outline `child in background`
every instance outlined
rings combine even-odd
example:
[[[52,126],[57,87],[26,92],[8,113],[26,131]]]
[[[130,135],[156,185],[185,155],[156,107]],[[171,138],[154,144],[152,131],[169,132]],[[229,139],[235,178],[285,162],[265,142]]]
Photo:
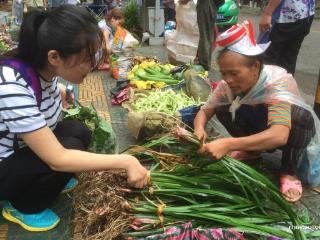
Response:
[[[106,48],[108,55],[112,52],[111,50],[113,42],[113,41],[117,27],[122,25],[124,21],[124,16],[123,12],[119,9],[118,8],[114,8],[106,14],[104,19],[99,22],[99,26],[102,30],[105,40],[105,50]],[[105,62],[97,69],[108,71],[110,68],[110,59],[105,59]]]
[[[122,25],[124,21],[125,18],[123,13],[120,9],[116,8],[113,9],[105,15],[105,18],[99,22],[99,26],[102,30],[105,40],[106,47],[108,54],[109,52],[110,54],[113,41],[113,40],[117,27]]]

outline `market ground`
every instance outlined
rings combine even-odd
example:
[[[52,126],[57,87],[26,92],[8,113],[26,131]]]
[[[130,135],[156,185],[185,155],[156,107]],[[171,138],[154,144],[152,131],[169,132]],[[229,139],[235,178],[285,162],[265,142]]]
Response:
[[[135,143],[135,139],[131,136],[127,130],[126,110],[120,107],[110,105],[110,90],[115,84],[115,80],[110,78],[109,73],[104,72],[100,72],[89,76],[86,80],[84,84],[79,87],[79,96],[84,101],[94,101],[96,107],[99,111],[106,119],[111,121],[113,127],[118,137],[120,145],[120,151],[131,144]],[[77,233],[79,226],[74,227],[73,218],[73,213],[71,209],[72,199],[72,195],[61,195],[57,203],[53,206],[53,210],[58,213],[61,218],[61,224],[54,230],[44,233],[32,233],[22,230],[19,226],[7,222],[0,217],[0,240],[34,240],[53,239],[57,240],[74,239],[80,239]],[[310,35],[305,40],[302,46],[298,60],[296,77],[300,88],[306,98],[308,103],[313,104],[315,91],[317,84],[318,75],[320,64],[320,50],[319,46],[320,34],[320,23],[317,19],[313,24]],[[310,211],[315,220],[314,225],[316,229],[320,223],[320,194],[306,188],[302,200],[296,206],[299,211],[305,207]],[[277,171],[279,164],[280,152],[263,154],[263,160],[260,165],[266,167],[267,171],[273,175],[277,175]],[[167,60],[166,52],[164,46],[144,46],[136,50],[136,55],[156,56],[163,61]],[[261,13],[259,9],[252,9],[243,7],[241,11],[240,20],[251,17],[256,27]],[[218,73],[214,71],[209,75],[214,77],[218,81]]]

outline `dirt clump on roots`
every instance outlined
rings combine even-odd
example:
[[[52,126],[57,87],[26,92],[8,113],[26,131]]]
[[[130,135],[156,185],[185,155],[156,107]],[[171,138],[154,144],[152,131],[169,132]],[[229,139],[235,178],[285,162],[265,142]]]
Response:
[[[75,223],[79,226],[80,230],[78,234],[83,239],[91,240],[110,239],[125,239],[120,235],[129,229],[129,225],[134,220],[130,213],[126,199],[124,198],[125,190],[129,188],[127,181],[126,173],[122,171],[104,171],[102,172],[84,173],[79,176],[79,186],[76,187],[74,199],[75,217]]]

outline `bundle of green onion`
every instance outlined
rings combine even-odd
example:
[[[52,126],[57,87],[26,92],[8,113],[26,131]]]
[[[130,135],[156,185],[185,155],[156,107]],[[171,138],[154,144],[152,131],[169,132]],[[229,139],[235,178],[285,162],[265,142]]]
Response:
[[[307,212],[302,218],[296,214],[292,207],[280,194],[277,187],[263,175],[245,164],[226,156],[220,161],[211,161],[203,157],[197,156],[196,151],[200,144],[193,135],[187,132],[188,143],[182,143],[173,137],[168,135],[148,143],[144,147],[152,147],[153,149],[166,148],[167,152],[174,153],[180,156],[186,157],[191,161],[187,164],[176,164],[174,170],[166,171],[161,170],[158,165],[151,169],[151,186],[137,195],[133,194],[129,199],[131,209],[136,219],[131,226],[134,230],[125,234],[129,236],[142,238],[157,233],[162,233],[166,229],[192,220],[192,225],[203,228],[209,228],[218,227],[227,228],[231,227],[240,232],[244,232],[249,239],[257,239],[261,236],[275,236],[288,239],[305,239],[312,236],[319,236],[318,232],[307,235],[300,226],[311,224]],[[142,151],[136,157],[153,157],[156,161],[158,157],[149,152],[145,155]]]

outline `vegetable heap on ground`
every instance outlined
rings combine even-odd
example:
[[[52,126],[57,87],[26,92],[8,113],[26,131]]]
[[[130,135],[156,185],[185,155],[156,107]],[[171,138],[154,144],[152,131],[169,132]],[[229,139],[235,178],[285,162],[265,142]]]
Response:
[[[94,176],[82,175],[82,191],[78,191],[76,207],[80,213],[82,222],[85,226],[82,238],[88,239],[124,239],[125,237],[144,238],[156,233],[163,233],[165,229],[187,222],[192,221],[193,226],[204,228],[231,227],[245,234],[247,239],[261,239],[260,236],[276,236],[289,239],[304,239],[319,236],[319,232],[308,234],[304,233],[301,226],[312,224],[306,211],[302,218],[296,214],[292,207],[280,194],[277,187],[264,176],[249,166],[226,156],[220,161],[214,161],[203,156],[198,156],[199,141],[192,133],[181,130],[179,134],[179,139],[173,135],[165,135],[159,139],[155,139],[141,146],[133,146],[125,152],[135,155],[142,162],[151,166],[151,184],[148,189],[141,190],[128,190],[124,177],[120,180],[115,173],[110,179],[110,172],[102,172]],[[123,196],[127,193],[126,200]]]
[[[130,83],[134,85],[140,89],[149,89],[153,87],[161,87],[165,86],[179,83],[182,79],[177,79],[172,75],[170,71],[175,67],[169,64],[161,64],[154,61],[146,61],[134,66],[128,74],[126,78],[132,82]]]
[[[0,54],[4,53],[10,49],[10,47],[4,40],[0,39]]]
[[[179,134],[190,143],[181,144],[170,135],[146,145],[146,147],[152,147],[161,146],[163,151],[165,146],[169,152],[188,160],[188,164],[176,164],[172,169],[164,171],[161,167],[156,167],[151,170],[151,177],[152,185],[138,194],[132,194],[130,200],[131,210],[136,218],[131,226],[135,231],[128,232],[126,236],[144,237],[157,233],[161,233],[166,229],[192,220],[192,225],[204,228],[220,227],[225,228],[231,227],[239,232],[243,232],[251,239],[256,239],[260,236],[275,236],[290,239],[306,239],[308,235],[303,232],[301,226],[311,224],[307,212],[304,217],[299,217],[294,211],[292,207],[280,194],[277,187],[262,174],[245,164],[226,156],[220,161],[215,162],[205,157],[198,156],[196,152],[200,144],[196,137],[189,132],[184,130]],[[162,162],[158,155],[147,152],[148,153],[134,153],[141,158],[147,157]],[[312,233],[316,235],[320,233]]]
[[[199,105],[201,103],[195,100],[187,95],[182,91],[178,91],[176,92],[172,90],[160,91],[162,90],[149,91],[148,94],[136,93],[135,96],[137,98],[132,104],[132,110],[136,112],[148,112],[148,111],[165,113],[166,114],[172,116],[182,109],[189,106],[195,105]]]
[[[1,26],[0,29],[0,54],[2,54],[12,49],[16,43],[14,42],[13,41],[8,31],[6,26]]]
[[[92,105],[87,106],[83,106],[79,104],[76,108],[64,109],[65,114],[64,119],[76,119],[84,123],[92,132],[91,141],[89,148],[92,151],[98,153],[115,153],[117,145],[116,138],[115,134],[109,123],[100,117],[95,110]]]

